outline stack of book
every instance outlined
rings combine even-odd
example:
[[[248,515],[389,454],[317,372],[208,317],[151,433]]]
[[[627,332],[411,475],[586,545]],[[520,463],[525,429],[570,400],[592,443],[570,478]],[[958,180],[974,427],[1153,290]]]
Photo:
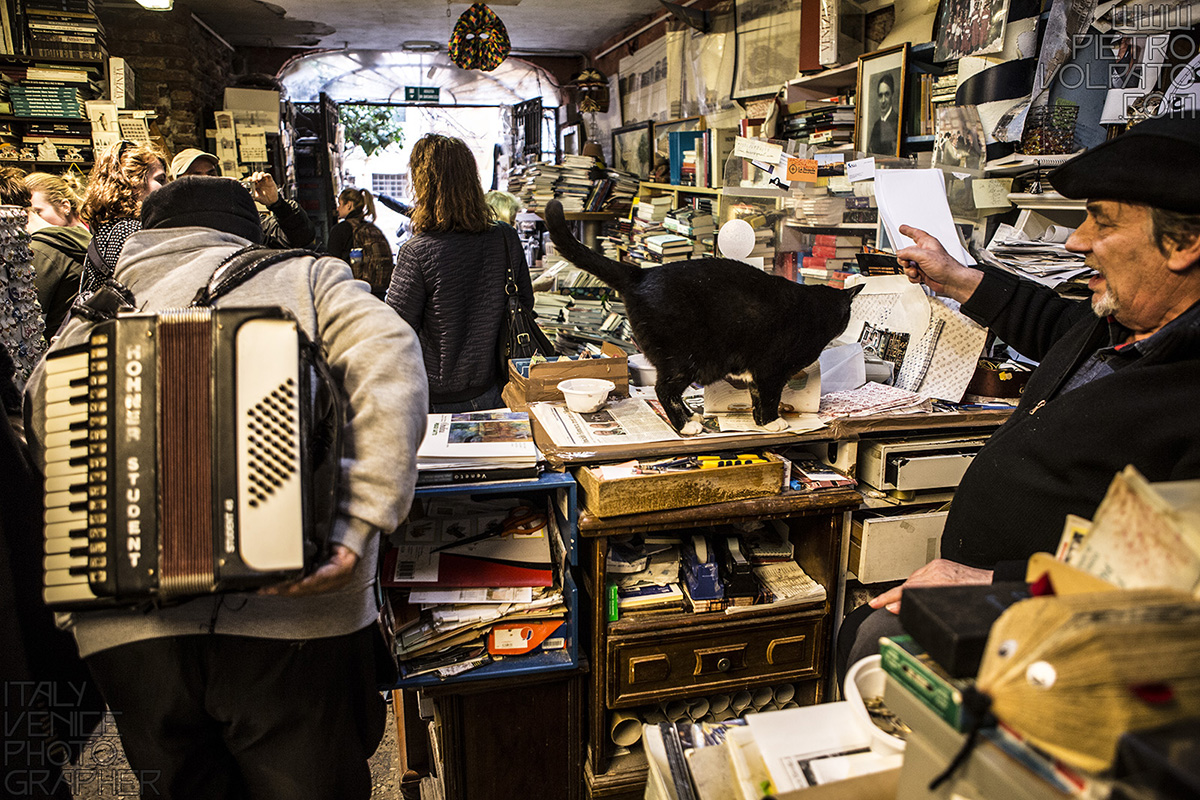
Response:
[[[95,13],[93,0],[24,0],[29,52],[33,58],[78,60],[102,62],[108,56],[104,29]]]
[[[578,213],[584,211],[586,203],[592,195],[593,183],[590,173],[596,162],[591,156],[573,155],[566,155],[558,167],[558,175],[554,185],[555,197],[561,201],[565,213]]]
[[[448,414],[430,414],[426,434],[417,454],[418,484],[462,483],[497,480],[529,479],[537,477],[538,455],[527,414],[503,410]]]
[[[781,120],[779,138],[793,139],[812,145],[836,146],[852,143],[855,120],[855,111],[853,105],[831,102],[808,102],[789,105],[790,113]]]
[[[652,266],[690,258],[694,250],[694,240],[684,236],[667,232],[646,236],[643,242],[648,253],[648,258],[643,260],[643,266]]]
[[[555,553],[563,551],[552,509],[521,504],[510,497],[484,500],[455,496],[448,498],[425,498],[416,502],[407,522],[391,536],[380,573],[396,615],[396,649],[404,679],[433,674],[442,679],[485,665],[498,657],[509,658],[565,649],[567,632],[564,623],[566,615],[561,578],[555,574]]]

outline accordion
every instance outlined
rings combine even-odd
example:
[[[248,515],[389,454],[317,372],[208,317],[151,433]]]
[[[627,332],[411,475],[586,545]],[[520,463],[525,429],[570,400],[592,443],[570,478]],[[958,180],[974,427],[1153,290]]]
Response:
[[[160,312],[123,314],[93,326],[86,344],[48,355],[45,365],[44,600],[55,609],[168,603],[205,594],[252,589],[302,575],[325,553],[324,540],[336,509],[340,432],[344,412],[339,392],[320,353],[289,314],[280,308],[190,308]]]

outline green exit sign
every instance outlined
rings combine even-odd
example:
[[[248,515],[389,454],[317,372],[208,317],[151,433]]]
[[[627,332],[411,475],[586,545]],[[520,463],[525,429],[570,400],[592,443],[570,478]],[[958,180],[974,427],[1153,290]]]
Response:
[[[421,87],[405,86],[405,102],[438,102],[440,89],[437,87]]]

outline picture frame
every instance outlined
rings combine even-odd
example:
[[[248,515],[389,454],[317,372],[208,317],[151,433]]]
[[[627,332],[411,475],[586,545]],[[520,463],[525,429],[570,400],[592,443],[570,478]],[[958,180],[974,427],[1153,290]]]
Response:
[[[946,0],[939,3],[934,25],[934,60],[939,62],[957,60],[965,56],[986,54],[999,52],[1003,47],[1010,0],[985,0],[979,3],[968,0]]]
[[[568,155],[579,155],[585,142],[585,129],[582,119],[572,122],[560,124],[557,131],[558,139],[558,146],[560,157]]]
[[[897,46],[861,55],[858,59],[858,75],[856,102],[855,149],[861,153],[898,157],[903,143],[904,104],[910,43],[905,42]]]
[[[656,172],[664,165],[669,166],[669,134],[674,131],[695,131],[704,130],[703,117],[699,116],[684,118],[654,123],[653,130],[653,167]]]
[[[736,45],[735,50],[734,81],[731,94],[735,100],[777,93],[780,88],[795,76],[800,66],[801,16],[803,0],[735,0],[734,8]]]
[[[625,126],[612,131],[612,167],[632,173],[642,180],[647,180],[653,168],[653,122],[647,121]]]

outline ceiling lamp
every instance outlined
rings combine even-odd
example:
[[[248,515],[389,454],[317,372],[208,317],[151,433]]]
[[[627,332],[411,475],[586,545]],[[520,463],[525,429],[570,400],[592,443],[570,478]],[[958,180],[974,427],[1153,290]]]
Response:
[[[173,0],[136,0],[137,3],[145,9],[155,11],[171,11],[173,6]]]

